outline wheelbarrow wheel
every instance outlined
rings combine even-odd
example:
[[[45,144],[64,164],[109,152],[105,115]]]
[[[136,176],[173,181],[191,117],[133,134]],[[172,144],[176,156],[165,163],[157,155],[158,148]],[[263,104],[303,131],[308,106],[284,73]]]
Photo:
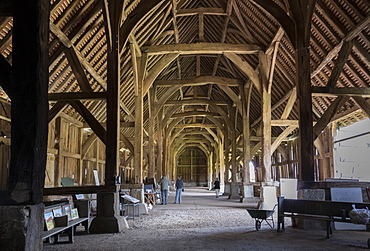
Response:
[[[261,221],[260,220],[256,220],[255,225],[256,230],[259,231],[261,228]]]

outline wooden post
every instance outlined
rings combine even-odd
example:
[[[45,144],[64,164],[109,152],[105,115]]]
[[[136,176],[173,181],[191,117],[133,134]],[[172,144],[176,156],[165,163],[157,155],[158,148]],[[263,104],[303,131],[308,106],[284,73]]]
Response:
[[[106,146],[106,155],[105,178],[105,186],[115,186],[115,178],[118,174],[119,158],[119,148],[120,134],[119,130],[120,126],[120,113],[119,109],[120,91],[120,71],[118,45],[118,37],[115,35],[118,34],[120,13],[113,8],[120,5],[112,2],[114,1],[108,1],[109,6],[108,6],[110,17],[112,39],[111,43],[112,49],[108,52],[107,61],[107,123]]]
[[[249,183],[250,181],[249,162],[251,161],[250,146],[250,122],[249,118],[250,100],[252,88],[253,85],[249,82],[245,84],[244,88],[240,87],[241,95],[242,107],[243,129],[243,155],[244,159],[243,166],[243,183]]]
[[[47,93],[49,72],[48,67],[49,11],[49,0],[39,0],[19,1],[11,1],[13,5],[12,62],[11,86],[10,91],[12,100],[11,107],[11,148],[8,183],[8,190],[0,192],[0,204],[5,206],[0,208],[0,232],[7,234],[1,237],[1,249],[8,250],[42,250],[43,214],[43,191],[45,179],[47,145],[48,129],[48,106]]]
[[[222,136],[222,134],[220,130],[218,130],[219,141],[218,146],[218,151],[219,167],[219,171],[220,187],[221,185],[220,191],[223,193],[225,190],[225,150],[224,152],[225,146],[225,136]],[[218,174],[217,172],[217,176],[218,178]]]
[[[232,174],[232,182],[237,182],[237,172],[236,153],[236,136],[235,119],[235,115],[236,109],[231,107],[230,106],[229,112],[230,110],[230,119],[232,123],[233,127],[231,129],[231,156]]]
[[[142,164],[143,158],[143,88],[144,78],[146,70],[147,60],[147,53],[142,53],[141,57],[137,57],[136,74],[134,68],[135,84],[135,141],[134,145],[135,151],[134,158],[135,184],[142,183],[143,179],[142,175],[143,173],[143,162]],[[136,49],[131,49],[133,60],[136,56],[134,52]]]
[[[162,176],[162,172],[163,154],[163,125],[162,121],[163,113],[163,107],[159,112],[157,117],[158,133],[158,138],[157,142],[158,146],[157,161],[156,176],[156,178],[159,182],[159,180]]]
[[[154,131],[154,122],[155,120],[154,115],[154,111],[155,87],[151,87],[149,90],[148,94],[149,106],[149,136],[148,148],[149,154],[149,178],[154,178],[155,168],[155,150],[154,139],[155,135]]]
[[[118,187],[116,184],[115,177],[119,174],[118,169],[119,165],[120,117],[119,105],[120,93],[120,76],[118,44],[118,33],[120,17],[122,8],[122,1],[109,0],[105,2],[105,11],[108,11],[109,27],[111,50],[108,51],[107,60],[107,71],[108,75],[107,84],[107,122],[106,145],[105,181],[105,186],[111,187],[111,192],[102,192],[98,193],[97,200],[98,209],[97,213],[97,217],[93,219],[90,228],[90,233],[116,233],[122,231],[126,224],[125,219],[119,215],[119,198]],[[99,166],[98,157],[97,159],[97,165]]]
[[[230,140],[228,136],[229,132],[228,128],[226,125],[224,128],[224,154],[225,172],[225,182],[228,182],[229,178],[230,164],[229,157],[230,147],[229,149],[230,144]]]
[[[65,143],[65,132],[66,131],[62,130],[63,118],[61,117],[57,117],[55,121],[56,139],[58,142],[57,148],[58,150],[58,154],[55,161],[56,161],[56,167],[54,175],[54,186],[59,187],[57,186],[61,186],[62,168],[64,165],[64,158],[62,155],[62,147]]]
[[[314,160],[313,127],[312,104],[310,71],[310,57],[309,48],[310,46],[309,41],[310,37],[311,17],[308,12],[309,11],[308,4],[314,4],[315,1],[309,1],[303,0],[295,1],[291,0],[290,3],[292,12],[296,25],[295,29],[296,31],[296,51],[295,55],[296,71],[296,77],[297,95],[299,107],[299,154],[300,152],[299,161],[299,166],[300,170],[299,175],[299,179],[303,181],[314,181]]]
[[[163,154],[161,170],[162,170],[162,175],[166,174],[167,169],[166,171],[168,160],[167,162],[168,154],[168,134],[165,129],[165,131],[163,133],[163,151],[162,155]]]
[[[19,1],[14,1],[14,14],[12,66],[12,83],[11,88],[12,98],[11,113],[12,121],[11,154],[8,186],[10,190],[21,189],[22,195],[17,196],[15,204],[21,204],[28,203],[33,204],[42,203],[42,190],[44,185],[46,161],[48,122],[48,102],[47,97],[48,75],[48,40],[49,28],[48,24],[49,14],[48,2],[44,0],[33,0],[25,2]]]
[[[260,73],[262,88],[262,160],[263,164],[262,177],[262,182],[271,182],[271,154],[272,156],[271,147],[271,87],[268,81],[268,77],[270,73],[269,61],[269,56],[264,54],[263,52],[259,52],[260,66]]]

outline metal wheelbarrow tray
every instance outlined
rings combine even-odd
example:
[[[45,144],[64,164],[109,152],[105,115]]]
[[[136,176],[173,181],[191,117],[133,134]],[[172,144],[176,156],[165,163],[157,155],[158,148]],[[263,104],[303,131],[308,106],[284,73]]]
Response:
[[[273,210],[254,209],[246,209],[250,215],[251,217],[255,219],[255,227],[258,232],[261,228],[261,224],[264,220],[273,230],[274,226],[274,222],[273,215],[274,214],[276,205],[275,205]]]

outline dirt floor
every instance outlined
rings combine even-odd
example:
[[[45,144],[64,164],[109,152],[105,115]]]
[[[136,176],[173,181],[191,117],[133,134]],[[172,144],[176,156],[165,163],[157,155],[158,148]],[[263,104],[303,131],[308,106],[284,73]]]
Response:
[[[260,250],[356,250],[367,249],[367,241],[370,236],[370,231],[334,231],[333,238],[327,239],[325,230],[304,230],[290,227],[290,219],[287,219],[285,232],[276,232],[276,224],[273,230],[264,221],[259,232],[255,227],[255,219],[251,218],[246,209],[256,207],[256,203],[241,203],[236,200],[231,200],[224,196],[215,199],[214,192],[199,188],[186,188],[182,204],[156,205],[146,215],[142,215],[138,218],[128,220],[129,228],[120,233],[112,234],[98,234],[76,235],[74,244],[44,244],[44,250],[122,250],[126,251],[134,250],[138,251],[145,250],[173,251],[178,250]],[[174,200],[174,191],[168,196],[171,204]]]

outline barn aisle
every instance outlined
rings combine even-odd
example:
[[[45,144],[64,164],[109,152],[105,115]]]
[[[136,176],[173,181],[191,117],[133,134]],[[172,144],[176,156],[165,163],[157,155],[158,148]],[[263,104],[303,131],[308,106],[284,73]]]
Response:
[[[307,231],[288,227],[284,233],[277,233],[276,229],[271,229],[264,223],[260,231],[256,231],[254,226],[255,222],[249,215],[245,208],[255,207],[256,203],[240,203],[236,200],[229,200],[226,195],[216,199],[213,191],[209,191],[204,188],[185,188],[182,204],[173,204],[175,192],[171,192],[169,196],[170,205],[157,205],[149,211],[149,215],[142,215],[139,219],[129,220],[130,229],[118,234],[80,235],[75,236],[75,243],[58,245],[44,244],[44,250],[121,250],[127,251],[134,250],[138,251],[145,250],[231,250],[342,250],[359,250],[367,247],[366,241],[370,236],[369,232],[363,232],[335,231],[333,239],[325,239],[325,231]]]

